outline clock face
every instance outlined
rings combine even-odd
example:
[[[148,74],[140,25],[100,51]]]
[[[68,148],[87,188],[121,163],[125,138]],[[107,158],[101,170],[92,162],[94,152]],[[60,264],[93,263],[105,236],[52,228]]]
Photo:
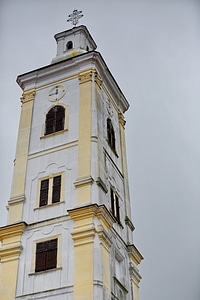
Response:
[[[57,85],[55,86],[49,91],[48,98],[51,101],[55,101],[59,100],[65,95],[66,91],[65,87],[61,85]]]

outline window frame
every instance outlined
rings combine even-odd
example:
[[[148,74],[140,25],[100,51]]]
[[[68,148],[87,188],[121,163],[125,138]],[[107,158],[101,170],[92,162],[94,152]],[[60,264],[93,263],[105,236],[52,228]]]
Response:
[[[106,126],[107,136],[107,140],[110,147],[115,154],[116,154],[116,135],[111,119],[108,117],[106,121]]]
[[[58,243],[58,239],[53,239],[49,240],[36,243],[35,260],[35,273],[45,271],[52,269],[55,269],[57,266],[57,255]]]
[[[121,224],[120,217],[120,199],[119,195],[118,195],[113,187],[110,187],[110,209],[112,214],[115,218],[119,224]]]
[[[49,107],[47,111],[44,114],[43,118],[43,122],[42,131],[40,139],[42,139],[54,136],[62,133],[66,131],[68,131],[68,126],[69,110],[69,106],[64,104],[65,103],[60,103],[57,101],[58,102]],[[61,130],[57,131],[47,134],[46,133],[46,118],[48,113],[49,113],[51,109],[55,107],[56,106],[61,106],[65,109],[64,120],[64,128]]]
[[[59,104],[57,104],[50,108],[46,115],[45,122],[45,130],[44,134],[45,136],[59,132],[64,130],[65,124],[65,107]],[[61,117],[60,118],[59,114],[62,113]],[[52,126],[52,131],[48,128],[51,128]],[[60,110],[60,111],[58,110],[59,108]],[[58,128],[61,127],[61,129]]]
[[[64,181],[65,173],[63,172],[58,172],[60,173],[55,173],[51,174],[48,176],[42,177],[38,179],[38,194],[37,199],[36,208],[40,208],[48,207],[54,205],[59,204],[64,202]],[[44,205],[40,205],[41,201],[41,185],[43,181],[46,181],[47,179],[49,183],[48,186],[48,190],[47,203]],[[53,201],[53,197],[54,187],[53,183],[55,178],[59,176],[61,176],[60,185],[60,200],[58,201]]]
[[[74,45],[72,40],[69,40],[66,44],[66,51],[71,50],[73,49]]]
[[[62,257],[61,253],[62,253],[61,249],[62,243],[61,238],[61,234],[56,234],[58,235],[55,235],[39,239],[33,241],[32,246],[32,254],[31,263],[31,267],[29,275],[35,275],[40,274],[44,272],[49,272],[57,270],[62,268],[62,260],[61,262]],[[56,267],[39,271],[36,271],[36,252],[37,244],[44,242],[50,241],[56,239],[57,239],[57,250],[56,263]]]

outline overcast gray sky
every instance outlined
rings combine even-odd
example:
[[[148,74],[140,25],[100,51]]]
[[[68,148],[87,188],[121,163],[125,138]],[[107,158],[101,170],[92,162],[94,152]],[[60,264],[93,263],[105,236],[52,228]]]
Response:
[[[1,76],[0,85],[0,129],[1,150],[0,161],[0,199],[1,203],[0,226],[6,225],[7,212],[5,207],[9,198],[20,110],[20,102],[21,90],[14,81],[18,75],[49,64],[56,53],[56,45],[53,35],[72,27],[65,21],[74,8],[83,10],[84,16],[79,23],[86,25],[98,46],[97,50],[102,54],[109,68],[131,105],[126,115],[126,132],[130,190],[132,202],[133,222],[136,228],[134,235],[135,243],[145,258],[140,267],[140,271],[143,277],[140,292],[141,300],[200,300],[200,142],[200,2],[193,0],[103,0],[99,1],[91,0],[17,0],[0,0],[0,72]]]

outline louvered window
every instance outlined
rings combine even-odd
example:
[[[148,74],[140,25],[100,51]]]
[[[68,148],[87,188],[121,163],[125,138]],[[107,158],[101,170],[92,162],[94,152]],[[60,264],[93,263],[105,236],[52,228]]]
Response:
[[[44,206],[48,204],[48,197],[49,183],[49,179],[44,179],[46,180],[42,180],[41,182],[40,195],[40,199],[39,206]]]
[[[39,207],[47,206],[47,205],[60,202],[61,200],[61,195],[62,187],[61,182],[62,184],[62,175],[57,175],[40,181],[40,188],[39,203]]]
[[[120,221],[120,212],[119,199],[115,192],[114,192],[112,188],[110,189],[111,201],[111,209],[112,213],[114,216],[118,221],[119,223]]]
[[[113,150],[115,151],[115,134],[113,126],[111,121],[108,117],[107,122],[107,134],[108,142],[110,146],[112,149]]]
[[[36,255],[35,272],[38,272],[51,269],[54,268],[56,268],[57,264],[57,239],[53,239],[48,241],[42,242],[36,244]]]
[[[57,176],[53,178],[53,183],[52,198],[52,203],[55,203],[60,201],[61,184],[61,175]]]
[[[46,118],[45,135],[46,135],[63,130],[64,129],[65,115],[65,109],[63,106],[57,105],[50,109],[51,110],[47,113]]]

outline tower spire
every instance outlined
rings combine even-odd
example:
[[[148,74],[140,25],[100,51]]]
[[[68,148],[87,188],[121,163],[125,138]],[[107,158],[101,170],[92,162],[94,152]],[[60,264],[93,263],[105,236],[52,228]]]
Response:
[[[83,17],[82,11],[78,11],[77,9],[74,9],[72,14],[70,14],[68,15],[69,19],[68,18],[67,22],[72,22],[72,23],[75,27],[78,23],[80,18]]]

